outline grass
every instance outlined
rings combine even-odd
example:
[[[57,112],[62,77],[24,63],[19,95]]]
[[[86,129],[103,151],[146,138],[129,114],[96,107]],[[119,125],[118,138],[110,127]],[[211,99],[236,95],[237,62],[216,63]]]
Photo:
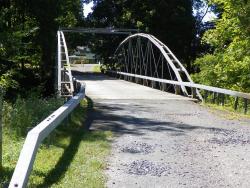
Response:
[[[14,104],[9,103],[5,102],[4,104],[3,113],[3,123],[5,130],[7,133],[11,133],[11,135],[16,136],[16,139],[22,138],[22,137],[26,136],[27,130],[28,130],[35,126],[48,116],[50,114],[63,104],[63,99],[54,98],[42,99],[35,94],[31,95],[25,99],[20,97],[18,97]]]
[[[36,159],[33,170],[30,177],[28,187],[86,187],[95,188],[104,187],[106,179],[103,171],[106,167],[106,157],[110,151],[110,140],[112,136],[111,132],[107,131],[88,131],[84,125],[84,121],[86,120],[88,108],[92,108],[91,100],[84,100],[81,104],[71,115],[70,120],[66,121],[58,128],[53,132],[51,138],[45,141],[39,150]],[[4,169],[0,176],[1,183],[10,181],[10,179],[17,161],[21,149],[24,141],[24,139],[13,139],[5,130],[4,137],[4,143],[3,148],[4,154],[3,159]],[[49,148],[48,146],[48,142],[50,142]]]
[[[210,92],[205,93],[204,91],[201,91],[201,94],[204,96],[204,100],[202,104],[200,105],[202,105],[209,108],[211,112],[218,112],[218,110],[222,112],[221,115],[222,116],[228,119],[235,119],[250,118],[250,108],[248,104],[248,107],[247,114],[245,114],[245,108],[244,103],[245,101],[241,98],[238,99],[238,101],[237,110],[234,109],[235,101],[235,97],[226,95],[219,94],[215,94]],[[206,98],[205,96],[206,94]]]
[[[234,119],[239,119],[239,120],[243,118],[250,118],[250,114],[248,113],[249,114],[244,114],[242,109],[241,109],[237,111],[234,110],[231,104],[231,106],[224,106],[216,104],[208,103],[202,103],[202,106],[208,107],[212,113],[216,113],[216,114],[221,116],[227,119],[233,120]],[[224,113],[220,113],[218,114],[217,112],[218,110],[222,112]]]
[[[98,73],[100,73],[101,72],[100,65],[96,65],[94,66],[92,71]]]

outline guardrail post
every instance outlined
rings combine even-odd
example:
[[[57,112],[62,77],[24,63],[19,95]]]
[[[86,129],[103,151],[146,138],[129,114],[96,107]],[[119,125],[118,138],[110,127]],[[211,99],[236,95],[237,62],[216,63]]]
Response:
[[[167,84],[163,83],[162,84],[162,91],[166,91],[167,87]]]
[[[127,78],[127,81],[131,82],[129,81],[131,81],[131,77],[129,75]]]
[[[151,82],[151,87],[154,88],[156,88],[156,82],[154,81]]]
[[[138,84],[142,84],[142,79],[138,78]]]
[[[139,84],[139,78],[135,78],[135,83],[138,84]]]
[[[221,105],[224,106],[225,104],[225,95],[223,94],[221,94]]]
[[[234,107],[235,112],[238,108],[239,98],[239,97],[237,97],[235,98]]]
[[[212,103],[215,104],[216,103],[217,93],[213,92],[213,94]]]
[[[244,99],[244,113],[247,114],[248,110],[248,100],[246,99]]]
[[[193,88],[191,88],[192,94],[192,98],[197,98],[197,92],[196,88],[191,87]]]
[[[175,87],[175,93],[176,95],[180,95],[181,93],[181,87],[178,85],[173,86]]]
[[[204,102],[206,103],[209,93],[206,89],[204,92]]]

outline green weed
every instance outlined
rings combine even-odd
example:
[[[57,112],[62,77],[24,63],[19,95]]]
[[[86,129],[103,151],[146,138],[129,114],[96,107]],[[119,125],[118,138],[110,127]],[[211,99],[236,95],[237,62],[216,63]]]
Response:
[[[87,116],[87,112],[88,108],[92,108],[92,104],[90,100],[84,100],[79,107],[77,107],[71,115],[71,117],[67,119],[54,131],[49,139],[45,141],[38,151],[32,173],[29,180],[28,187],[86,187],[95,188],[104,187],[105,181],[106,179],[103,171],[106,167],[105,157],[110,153],[110,141],[112,137],[112,133],[108,131],[88,131],[84,123]],[[4,154],[3,159],[4,169],[0,176],[0,183],[9,182],[15,166],[24,141],[23,137],[13,140],[11,136],[7,133],[5,128],[4,143]]]
[[[100,65],[96,65],[94,66],[92,71],[98,73],[100,73],[101,72]]]
[[[36,96],[32,95],[28,98],[24,99],[20,97],[17,98],[16,103],[12,104],[5,102],[3,106],[3,124],[5,131],[8,131],[11,135],[17,137],[15,138],[19,138],[25,136],[29,129],[30,129],[35,126],[48,116],[50,114],[63,104],[63,100],[54,98],[42,99]]]

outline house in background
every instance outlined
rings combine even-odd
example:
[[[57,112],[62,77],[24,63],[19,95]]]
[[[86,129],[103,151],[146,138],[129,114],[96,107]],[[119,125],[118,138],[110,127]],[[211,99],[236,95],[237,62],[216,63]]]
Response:
[[[97,59],[96,54],[92,53],[90,48],[87,46],[77,46],[75,51],[73,55],[69,57],[72,63],[75,64],[90,64],[88,63],[92,64],[97,62]]]

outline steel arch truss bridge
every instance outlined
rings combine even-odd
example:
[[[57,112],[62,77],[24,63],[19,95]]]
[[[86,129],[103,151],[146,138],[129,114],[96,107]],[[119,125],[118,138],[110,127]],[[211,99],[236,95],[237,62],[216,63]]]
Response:
[[[129,74],[139,75],[147,77],[156,78],[174,81],[181,82],[189,82],[193,83],[192,79],[185,68],[181,63],[166,45],[153,36],[148,34],[139,33],[130,36],[125,39],[118,47],[114,55],[114,61],[111,67],[111,71],[115,72],[131,73]],[[151,85],[156,88],[166,91],[173,91],[178,94],[183,94],[187,96],[191,96],[191,90],[183,86],[176,85],[157,82],[147,79],[143,79],[143,85]],[[124,74],[125,79],[133,79],[133,77],[128,77]],[[141,80],[136,78],[135,81],[138,82]]]

